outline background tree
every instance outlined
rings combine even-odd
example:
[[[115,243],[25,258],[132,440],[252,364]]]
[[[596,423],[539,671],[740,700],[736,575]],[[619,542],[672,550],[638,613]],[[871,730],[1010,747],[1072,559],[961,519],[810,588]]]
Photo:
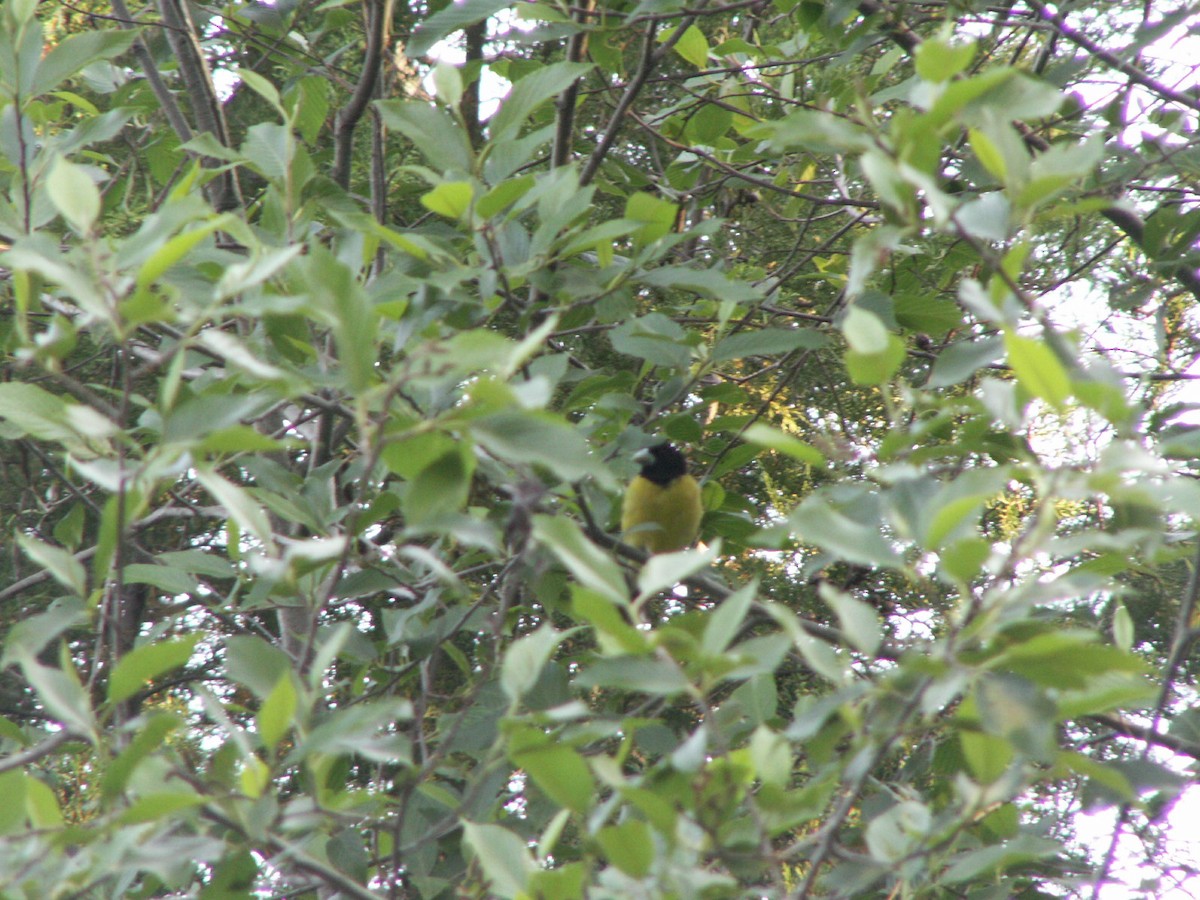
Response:
[[[1123,5],[765,2],[343,4],[6,3],[0,9],[0,177],[5,359],[0,405],[8,551],[0,587],[0,897],[624,897],[1101,896],[1108,884],[1163,893],[1195,860],[1168,865],[1172,815],[1200,751],[1194,714],[1196,431],[1186,386],[1196,351],[1195,96],[1186,46],[1195,18],[1185,3],[1130,13]],[[663,436],[687,447],[705,486],[704,547],[647,560],[617,541],[615,524],[632,451]],[[1102,810],[1116,823],[1099,847],[1077,835],[1082,813]],[[437,45],[462,48],[461,66],[431,59]]]

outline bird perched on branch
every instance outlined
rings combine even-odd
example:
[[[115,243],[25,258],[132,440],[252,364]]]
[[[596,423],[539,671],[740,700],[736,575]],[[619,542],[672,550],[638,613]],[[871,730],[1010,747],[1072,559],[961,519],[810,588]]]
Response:
[[[688,472],[687,461],[683,453],[671,444],[665,442],[639,451],[633,457],[641,466],[641,471],[630,483],[623,501],[621,525],[628,544],[654,553],[677,551],[688,546],[696,539],[703,510],[699,484]]]

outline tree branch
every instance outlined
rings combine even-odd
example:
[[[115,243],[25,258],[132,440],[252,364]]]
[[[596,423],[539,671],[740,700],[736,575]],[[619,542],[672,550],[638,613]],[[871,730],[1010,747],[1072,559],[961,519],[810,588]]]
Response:
[[[392,6],[392,0],[364,0],[367,38],[361,74],[354,92],[348,102],[336,114],[334,126],[334,160],[332,178],[342,189],[348,189],[349,183],[354,131],[376,90],[382,63],[386,29]]]

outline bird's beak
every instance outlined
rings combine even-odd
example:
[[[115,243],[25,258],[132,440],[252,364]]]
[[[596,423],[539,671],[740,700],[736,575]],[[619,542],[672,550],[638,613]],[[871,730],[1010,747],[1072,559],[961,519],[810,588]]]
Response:
[[[642,464],[648,463],[653,459],[653,455],[648,448],[643,448],[634,453],[631,458],[635,462]]]

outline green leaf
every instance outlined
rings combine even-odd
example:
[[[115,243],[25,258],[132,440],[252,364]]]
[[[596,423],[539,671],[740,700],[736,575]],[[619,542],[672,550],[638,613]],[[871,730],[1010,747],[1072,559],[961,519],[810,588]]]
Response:
[[[139,763],[158,747],[168,735],[185,724],[181,717],[173,713],[156,712],[149,715],[131,740],[128,746],[113,760],[105,767],[101,782],[101,789],[104,796],[110,800],[122,792]]]
[[[241,152],[251,166],[268,179],[282,179],[288,176],[295,154],[295,143],[289,126],[266,122],[253,125],[248,129],[246,138],[241,148]]]
[[[643,359],[652,364],[674,368],[684,368],[691,358],[691,350],[685,341],[686,333],[683,328],[669,318],[658,313],[652,313],[643,317],[628,320],[610,331],[609,340],[617,352]]]
[[[889,334],[885,325],[876,314],[857,305],[853,305],[849,308],[842,323],[841,328],[850,349],[857,353],[866,355],[879,354],[887,349]]]
[[[953,862],[939,877],[949,885],[969,881],[981,883],[1002,881],[1001,874],[1010,869],[1020,871],[1037,867],[1043,860],[1054,857],[1061,849],[1061,842],[1056,838],[1043,838],[1025,832],[1003,843],[965,852],[955,857]]]
[[[1043,400],[1055,410],[1062,412],[1071,393],[1070,377],[1066,368],[1052,349],[1044,342],[1021,336],[1010,330],[1005,330],[1004,341],[1009,363],[1015,372],[1019,383],[1031,394]]]
[[[248,67],[240,67],[237,73],[239,79],[248,87],[265,100],[282,116],[287,116],[277,89],[269,80]]]
[[[770,449],[810,466],[823,466],[826,461],[824,454],[811,445],[792,436],[762,423],[755,423],[748,428],[743,435],[746,442]]]
[[[577,585],[573,585],[571,610],[575,618],[594,627],[602,652],[608,655],[631,654],[644,654],[651,650],[650,642],[644,633],[634,628],[613,601],[599,593]]]
[[[23,552],[34,562],[43,568],[55,580],[79,597],[85,597],[87,593],[87,580],[85,566],[70,553],[58,547],[45,543],[18,531],[15,536]]]
[[[755,729],[749,744],[749,751],[756,777],[762,784],[782,788],[786,787],[793,777],[793,756],[792,747],[784,736],[764,725],[760,725]]]
[[[675,43],[673,49],[680,57],[689,62],[697,68],[703,68],[708,65],[709,45],[704,33],[694,24],[690,24]],[[665,42],[674,36],[676,29],[660,33],[659,42]]]
[[[539,515],[534,518],[533,535],[536,540],[549,548],[582,584],[610,602],[623,607],[628,601],[623,573],[611,555],[586,539],[579,526],[568,518]]]
[[[645,877],[650,871],[655,855],[655,844],[649,827],[645,821],[638,819],[628,819],[620,824],[603,827],[595,836],[606,858],[623,873],[633,878],[640,879]]]
[[[52,537],[70,551],[76,549],[82,541],[84,526],[87,518],[85,505],[81,503],[73,503],[65,515],[61,517],[55,525],[52,532]]]
[[[5,637],[4,657],[0,657],[0,668],[28,659],[32,659],[41,653],[49,644],[67,631],[87,621],[89,613],[80,597],[72,597],[53,601],[43,612],[21,618],[14,622]]]
[[[1047,687],[1058,689],[1081,688],[1093,676],[1119,672],[1140,674],[1146,671],[1144,662],[1138,657],[1117,647],[1100,643],[1096,634],[1089,631],[1063,629],[1037,635],[1010,646],[989,662],[991,668],[1006,670]]]
[[[637,281],[643,285],[665,289],[687,291],[712,299],[733,303],[758,303],[764,298],[761,289],[744,281],[734,279],[717,269],[702,269],[685,266],[660,266],[637,275]]]
[[[969,582],[980,575],[983,566],[991,554],[991,544],[983,538],[966,538],[955,542],[939,551],[940,566],[950,577],[961,582]]]
[[[709,103],[702,106],[690,117],[684,130],[685,137],[692,143],[704,146],[712,146],[728,133],[734,122],[734,113],[724,106],[716,103]]]
[[[138,35],[136,30],[109,29],[89,30],[70,35],[57,43],[38,63],[29,94],[35,97],[53,90],[68,78],[94,62],[118,56],[129,48]]]
[[[1007,166],[1002,152],[985,132],[971,127],[968,132],[970,146],[985,169],[998,179],[1001,184],[1005,183],[1008,172]]]
[[[593,662],[576,677],[575,683],[580,688],[602,687],[617,688],[641,692],[651,695],[667,696],[687,692],[690,688],[690,682],[677,664],[664,659],[652,659],[641,657],[608,657]]]
[[[964,320],[963,312],[959,306],[952,301],[923,293],[905,293],[893,297],[895,319],[898,325],[906,330],[920,332],[939,338],[961,327]]]
[[[703,634],[701,646],[705,655],[714,656],[724,653],[740,630],[756,594],[756,585],[749,584],[730,594],[710,613]]]
[[[918,76],[927,81],[944,82],[965,70],[974,57],[976,49],[975,43],[952,44],[939,38],[928,38],[919,44],[915,54],[915,66]]]
[[[985,731],[1010,741],[1014,747],[1035,760],[1045,761],[1054,753],[1058,716],[1054,704],[1028,680],[1020,676],[1003,673],[988,675],[976,684],[973,696],[977,705],[982,726]]]
[[[181,638],[147,644],[135,648],[123,657],[114,669],[108,684],[107,697],[110,702],[118,702],[132,696],[162,674],[185,665],[191,656],[202,635],[196,634]]]
[[[413,31],[404,49],[407,56],[413,59],[426,55],[434,45],[451,34],[482,21],[511,6],[513,0],[464,0],[464,2],[449,2],[437,12],[420,22]]]
[[[636,233],[636,240],[641,244],[650,244],[674,230],[679,209],[676,204],[647,192],[634,192],[627,200],[625,210],[625,218],[644,224]]]
[[[869,656],[873,656],[880,646],[883,636],[878,614],[873,608],[838,589],[828,582],[822,580],[818,589],[820,597],[835,613],[839,621],[842,632],[855,647]]]
[[[879,385],[887,383],[895,376],[907,356],[906,344],[896,335],[888,334],[885,350],[875,353],[864,353],[851,349],[846,352],[845,359],[847,370],[854,381],[862,385]]]
[[[287,671],[282,674],[274,687],[264,700],[255,717],[259,735],[267,750],[273,750],[279,742],[292,728],[298,703],[298,697],[291,672]]]
[[[511,140],[516,137],[522,125],[538,106],[566,90],[569,86],[595,68],[591,64],[564,62],[559,62],[539,67],[516,82],[489,124],[489,141],[498,143]]]
[[[245,489],[227,480],[213,469],[205,467],[197,467],[196,478],[212,496],[245,531],[252,535],[267,548],[272,548],[274,543],[274,535],[265,511],[261,505],[257,503]]]
[[[806,328],[792,329],[767,328],[735,334],[721,339],[712,349],[712,360],[718,362],[755,356],[769,356],[787,353],[800,348],[815,350],[823,347],[827,342],[823,334],[815,329]]]
[[[801,109],[778,120],[767,122],[749,130],[746,136],[767,140],[771,149],[777,152],[798,148],[815,152],[856,153],[872,149],[873,140],[869,132],[845,118],[822,111]]]
[[[898,565],[901,561],[895,550],[883,535],[881,525],[882,519],[876,503],[861,501],[853,506],[839,508],[831,503],[824,494],[818,493],[807,497],[788,519],[789,524],[798,536],[839,556],[847,561],[867,565]],[[847,511],[855,512],[854,517],[848,516]]]
[[[439,59],[432,72],[432,79],[437,99],[443,104],[451,109],[457,108],[461,101],[463,94],[463,83],[462,74],[458,66]]]
[[[519,896],[525,896],[525,888],[536,867],[525,841],[514,833],[498,825],[478,824],[468,821],[463,823],[463,841],[478,862],[489,884],[489,893],[504,900],[514,900]]]
[[[229,679],[247,687],[258,697],[265,698],[273,692],[283,676],[291,671],[292,663],[288,655],[278,648],[257,637],[248,635],[235,635],[225,639],[225,648]]]
[[[897,864],[913,850],[923,839],[932,826],[932,816],[928,807],[914,800],[905,800],[871,819],[866,828],[865,841],[870,855],[880,862],[886,864]]]
[[[474,456],[459,446],[454,446],[445,453],[431,462],[413,478],[403,496],[402,505],[406,516],[413,526],[419,527],[430,525],[449,514],[457,512],[467,503],[474,466]]]
[[[245,797],[253,799],[260,798],[270,782],[270,769],[261,759],[253,755],[245,755],[241,761],[242,768],[238,776],[238,786]]]
[[[451,219],[457,220],[463,217],[470,207],[474,192],[472,184],[466,181],[441,182],[432,190],[421,196],[420,201],[427,209]]]
[[[512,463],[536,464],[544,467],[564,481],[571,482],[587,477],[595,478],[604,486],[612,485],[612,475],[593,458],[587,443],[579,431],[553,415],[536,411],[523,412],[500,412],[474,421],[471,426],[473,435],[489,452]]]
[[[58,829],[63,826],[64,820],[57,796],[53,790],[41,780],[30,775],[25,775],[25,811],[34,829]]]
[[[465,134],[449,112],[428,103],[414,101],[404,102],[388,100],[376,102],[382,119],[387,127],[407,137],[437,171],[466,174],[472,172],[474,155]],[[451,3],[445,9],[459,9],[458,4]]]
[[[192,229],[177,234],[152,253],[142,265],[137,274],[137,284],[139,288],[144,288],[156,282],[171,268],[183,259],[190,251],[217,231],[228,228],[234,217],[228,214],[216,216]]]
[[[986,337],[956,342],[942,351],[938,356],[926,385],[930,388],[948,387],[960,383],[973,375],[981,368],[992,365],[1002,357],[1004,350],[1003,341],[998,337]]]
[[[928,520],[927,526],[919,537],[923,545],[930,549],[940,549],[949,539],[959,539],[973,536],[975,532],[968,527],[975,524],[981,511],[986,503],[1003,492],[1012,474],[1007,466],[966,471],[939,489],[932,505],[932,515]]]
[[[1114,643],[1120,649],[1127,652],[1132,649],[1135,635],[1135,630],[1133,620],[1125,604],[1119,600],[1115,603],[1112,628]]]
[[[353,827],[345,827],[332,836],[325,844],[325,850],[330,860],[338,870],[348,875],[360,883],[368,880],[372,862],[364,842],[364,835],[360,829]]]
[[[536,182],[534,176],[527,174],[500,182],[481,198],[476,205],[476,212],[482,218],[491,218],[511,205],[516,202],[533,188]]]
[[[596,785],[587,764],[577,751],[564,744],[550,743],[509,754],[513,763],[526,771],[540,789],[554,802],[576,813],[585,814],[596,800]]]
[[[34,691],[38,701],[43,704],[50,717],[59,721],[62,725],[81,737],[87,737],[95,734],[95,721],[88,693],[73,669],[66,670],[45,666],[30,657],[21,661],[22,672]]]
[[[547,623],[532,633],[521,638],[512,644],[505,653],[501,668],[500,683],[505,693],[514,704],[535,686],[544,667],[557,647],[572,631],[560,632]]]
[[[92,179],[83,168],[61,157],[54,165],[46,179],[47,194],[57,210],[70,225],[80,234],[87,234],[99,216],[101,205],[100,193]]]
[[[992,784],[1003,775],[1013,760],[1015,755],[1012,744],[1000,737],[974,730],[961,730],[958,735],[961,750],[971,772],[980,783],[985,785]]]
[[[637,578],[638,596],[635,602],[639,604],[652,597],[659,592],[679,583],[695,573],[709,567],[719,556],[719,546],[702,549],[686,550],[670,553],[653,554],[639,572]]]
[[[125,809],[117,819],[122,824],[132,824],[152,822],[162,819],[171,819],[178,822],[181,818],[178,814],[186,810],[194,808],[205,803],[205,798],[199,794],[181,791],[170,791],[140,796]]]

